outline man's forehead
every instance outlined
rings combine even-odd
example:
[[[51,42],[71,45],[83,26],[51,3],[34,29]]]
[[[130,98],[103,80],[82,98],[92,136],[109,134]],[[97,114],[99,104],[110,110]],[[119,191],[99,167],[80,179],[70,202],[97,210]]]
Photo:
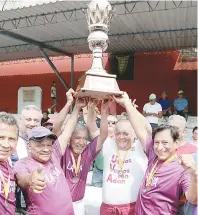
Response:
[[[14,125],[9,125],[2,123],[0,123],[0,135],[4,135],[3,134],[7,136],[13,136],[11,137],[18,136],[18,130],[16,126]]]
[[[114,116],[110,116],[112,115],[108,116],[108,120],[117,121],[117,118]]]
[[[129,121],[121,121],[123,122],[119,121],[118,121],[116,125],[116,130],[125,131],[131,131],[129,132],[133,131],[133,129]]]
[[[36,110],[26,110],[23,112],[23,116],[26,118],[41,118],[42,116],[40,112]]]

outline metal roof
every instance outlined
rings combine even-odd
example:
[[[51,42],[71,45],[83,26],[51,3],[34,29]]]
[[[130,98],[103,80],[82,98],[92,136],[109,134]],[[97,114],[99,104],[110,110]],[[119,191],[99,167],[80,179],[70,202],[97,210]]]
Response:
[[[82,9],[86,9],[89,2],[81,1],[54,1],[44,0],[38,2],[46,4],[37,5],[38,0],[34,0],[31,5],[23,4],[13,4],[4,5],[4,11],[0,12],[0,61],[38,57],[42,56],[39,50],[38,46],[3,35],[7,31],[19,34],[43,43],[47,46],[54,47],[67,53],[77,54],[82,53],[90,53],[87,42],[88,32],[88,28],[84,13]],[[124,52],[128,51],[178,49],[197,46],[197,1],[167,1],[110,1],[116,13],[112,21],[109,34],[110,44],[107,52]],[[51,56],[55,56],[60,55],[60,53],[52,51],[46,50],[47,54]]]

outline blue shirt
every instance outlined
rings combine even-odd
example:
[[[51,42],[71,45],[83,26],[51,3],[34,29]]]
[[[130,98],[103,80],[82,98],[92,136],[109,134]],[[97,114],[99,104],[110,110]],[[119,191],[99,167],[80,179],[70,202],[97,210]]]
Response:
[[[174,107],[175,107],[177,111],[184,111],[188,105],[188,103],[187,99],[183,98],[178,98],[174,100]]]
[[[171,106],[171,102],[167,97],[164,101],[161,97],[158,101],[158,103],[162,106],[162,110],[166,110]]]
[[[184,206],[184,209],[185,215],[197,215],[197,208],[198,210],[197,205],[194,205],[187,201],[186,202]],[[194,153],[193,156],[195,160],[197,166],[198,164],[198,153]]]

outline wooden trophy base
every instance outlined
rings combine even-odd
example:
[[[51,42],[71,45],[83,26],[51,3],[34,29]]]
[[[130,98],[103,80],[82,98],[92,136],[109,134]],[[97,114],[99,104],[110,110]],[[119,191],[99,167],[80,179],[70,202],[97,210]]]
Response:
[[[90,97],[99,100],[107,99],[109,95],[121,96],[123,93],[124,92],[120,91],[116,80],[116,75],[110,75],[104,72],[105,73],[88,72],[90,71],[86,72],[84,76],[79,80],[79,84],[76,91],[75,97],[77,98]]]

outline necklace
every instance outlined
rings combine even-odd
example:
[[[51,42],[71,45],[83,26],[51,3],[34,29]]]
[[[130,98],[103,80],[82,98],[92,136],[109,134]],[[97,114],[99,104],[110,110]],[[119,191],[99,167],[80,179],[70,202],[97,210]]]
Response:
[[[9,168],[7,165],[8,175],[8,179],[6,183],[5,178],[1,170],[0,171],[0,178],[3,184],[3,187],[4,191],[3,189],[4,194],[5,202],[4,201],[6,209],[8,207],[8,203],[7,202],[9,193],[10,183],[10,175]]]
[[[177,156],[177,154],[174,154],[165,161],[157,168],[157,163],[158,165],[159,160],[156,161],[148,175],[146,182],[146,189],[147,191],[152,182],[153,178],[158,170],[163,166],[168,163],[175,159]]]
[[[71,151],[71,155],[73,166],[75,172],[75,176],[76,177],[72,178],[72,182],[75,183],[75,184],[79,182],[79,177],[78,176],[80,167],[81,159],[81,153],[78,157],[77,164],[76,162],[73,154]]]
[[[123,160],[121,158],[119,149],[117,147],[116,151],[117,151],[118,160],[118,164],[121,170],[122,170],[126,159],[127,155],[130,150],[131,149],[126,150]]]

